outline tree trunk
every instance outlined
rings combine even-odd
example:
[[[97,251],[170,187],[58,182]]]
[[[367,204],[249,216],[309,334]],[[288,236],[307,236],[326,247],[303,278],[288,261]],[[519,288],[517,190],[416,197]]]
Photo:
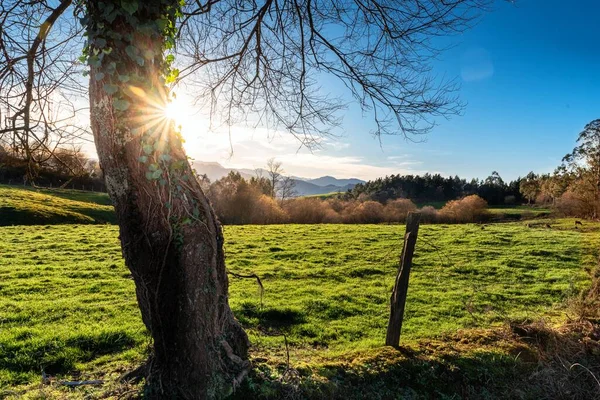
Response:
[[[226,397],[238,385],[248,371],[247,350],[249,345],[247,336],[233,315],[228,304],[228,283],[224,260],[223,239],[221,227],[189,164],[173,122],[166,119],[160,107],[165,104],[168,91],[164,83],[163,32],[136,29],[136,25],[147,26],[169,14],[170,10],[151,2],[139,3],[135,12],[121,8],[122,1],[105,1],[103,7],[90,0],[87,5],[89,51],[92,55],[96,46],[104,56],[100,62],[91,60],[90,90],[91,124],[101,167],[105,176],[106,187],[115,207],[124,259],[134,278],[137,298],[143,321],[153,337],[154,347],[149,366],[148,378],[150,397],[161,398],[209,399]],[[118,16],[107,16],[107,4],[113,5]],[[102,53],[102,48],[110,48],[109,52]]]

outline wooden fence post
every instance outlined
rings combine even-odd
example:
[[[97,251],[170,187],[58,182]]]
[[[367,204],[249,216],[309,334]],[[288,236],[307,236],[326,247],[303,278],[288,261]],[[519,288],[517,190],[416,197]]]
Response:
[[[420,217],[420,213],[409,213],[407,217],[406,230],[403,248],[400,259],[400,263],[394,286],[390,300],[391,306],[390,317],[389,319],[385,344],[397,348],[399,347],[399,343],[404,313],[410,274],[413,256],[418,234]]]

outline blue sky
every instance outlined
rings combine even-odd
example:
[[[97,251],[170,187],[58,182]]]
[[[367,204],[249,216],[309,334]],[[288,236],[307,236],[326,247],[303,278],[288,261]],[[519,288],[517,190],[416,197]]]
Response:
[[[351,106],[344,115],[343,136],[336,140],[327,140],[322,149],[316,151],[298,150],[298,143],[287,135],[275,132],[253,131],[240,127],[232,128],[233,155],[223,132],[198,133],[199,123],[183,125],[190,155],[200,160],[217,161],[226,166],[242,168],[260,168],[270,156],[282,160],[288,173],[299,176],[314,177],[325,175],[369,179],[392,173],[422,173],[427,172],[483,178],[496,169],[506,181],[524,175],[531,170],[538,172],[551,172],[574,146],[576,137],[586,123],[600,117],[600,47],[598,21],[600,1],[519,0],[516,4],[501,2],[494,5],[495,10],[485,15],[474,28],[449,40],[456,45],[444,53],[435,64],[435,74],[458,78],[461,84],[460,97],[467,105],[463,115],[439,121],[439,125],[417,143],[398,137],[383,137],[381,143],[369,134],[373,125],[368,117],[363,118],[356,106]]]

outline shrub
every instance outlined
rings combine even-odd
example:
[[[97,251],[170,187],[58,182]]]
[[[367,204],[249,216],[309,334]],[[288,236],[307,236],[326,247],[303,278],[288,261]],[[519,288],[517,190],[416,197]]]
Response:
[[[417,208],[415,204],[411,200],[407,199],[397,199],[388,201],[384,208],[384,212],[385,218],[387,222],[404,222],[409,212],[415,211]]]
[[[438,210],[437,210],[432,206],[425,206],[420,209],[421,217],[421,222],[428,223],[433,223],[437,222],[438,218]]]
[[[593,203],[587,201],[577,194],[571,191],[566,191],[561,197],[556,200],[555,205],[556,210],[561,214],[565,216],[584,217],[590,217],[594,215],[595,207]]]
[[[449,201],[439,212],[439,219],[440,219],[446,222],[462,223],[479,221],[486,214],[487,202],[477,195],[471,195],[458,200]]]
[[[327,201],[323,201],[317,198],[300,198],[296,199],[292,199],[286,202],[284,206],[288,216],[289,216],[289,221],[293,223],[317,223],[330,222],[334,217],[332,213],[335,213]]]
[[[353,218],[355,222],[360,223],[380,223],[385,220],[384,207],[381,203],[374,201],[366,201],[359,204],[353,211]]]
[[[263,194],[254,201],[251,218],[251,223],[258,224],[276,224],[285,223],[287,219],[287,215],[285,212],[274,199],[269,196]]]

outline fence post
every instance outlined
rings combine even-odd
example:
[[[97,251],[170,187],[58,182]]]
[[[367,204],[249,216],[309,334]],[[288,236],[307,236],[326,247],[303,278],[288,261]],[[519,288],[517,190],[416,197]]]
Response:
[[[409,282],[409,279],[413,256],[418,234],[420,217],[420,213],[408,213],[406,224],[406,232],[404,238],[404,244],[400,259],[400,263],[390,301],[391,308],[390,313],[385,344],[392,347],[398,348],[399,344],[402,325]]]

